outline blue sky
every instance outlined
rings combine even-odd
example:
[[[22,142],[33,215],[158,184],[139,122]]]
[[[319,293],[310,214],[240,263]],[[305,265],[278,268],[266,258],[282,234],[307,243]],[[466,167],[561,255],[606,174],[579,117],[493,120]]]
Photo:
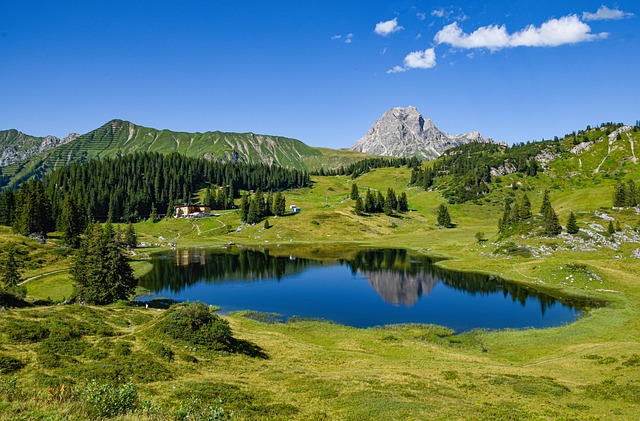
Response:
[[[15,1],[0,2],[0,129],[14,128],[33,135],[85,133],[117,117],[145,126],[183,131],[215,130],[272,134],[297,138],[313,146],[350,147],[390,107],[414,105],[442,130],[453,134],[479,130],[483,135],[510,143],[548,138],[608,121],[632,124],[640,119],[640,103],[637,92],[640,63],[640,5],[634,0],[612,2],[527,0],[523,1],[263,1]]]

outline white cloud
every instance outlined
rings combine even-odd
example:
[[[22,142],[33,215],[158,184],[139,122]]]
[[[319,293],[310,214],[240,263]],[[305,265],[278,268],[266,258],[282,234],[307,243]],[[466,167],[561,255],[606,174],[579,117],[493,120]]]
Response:
[[[376,34],[383,36],[387,36],[393,33],[405,29],[398,24],[397,18],[387,21],[377,23],[374,30]]]
[[[351,33],[350,33],[345,36],[341,35],[333,35],[331,38],[331,40],[345,40],[342,42],[349,44],[353,42],[353,37],[355,36]]]
[[[624,12],[618,9],[610,9],[606,6],[602,5],[595,13],[583,12],[582,19],[586,21],[607,20],[616,20],[633,17],[635,14]]]
[[[442,18],[445,14],[445,10],[442,8],[440,9],[433,10],[431,13],[431,16],[438,17],[438,18]]]
[[[539,27],[531,25],[513,34],[509,34],[505,25],[492,25],[479,28],[470,34],[465,34],[456,22],[446,26],[435,35],[434,39],[437,44],[448,44],[454,47],[466,49],[479,48],[486,48],[492,51],[496,51],[505,48],[524,46],[533,47],[549,47],[595,40],[607,37],[608,33],[592,34],[590,26],[583,22],[575,15],[570,15],[557,19],[550,19]]]
[[[388,74],[404,72],[411,69],[426,69],[436,67],[436,57],[434,47],[423,51],[415,51],[408,54],[404,59],[404,66],[395,66],[386,72]]]
[[[424,12],[417,12],[416,15],[418,19],[422,21],[425,20],[427,16],[426,15]]]

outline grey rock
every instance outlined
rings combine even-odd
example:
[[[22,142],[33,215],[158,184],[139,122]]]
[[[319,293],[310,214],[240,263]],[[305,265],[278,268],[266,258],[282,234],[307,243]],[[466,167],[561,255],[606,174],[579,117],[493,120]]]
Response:
[[[429,160],[437,158],[446,150],[453,147],[472,142],[493,143],[493,139],[485,138],[478,132],[471,132],[466,134],[456,135],[444,133],[437,128],[430,119],[425,119],[415,107],[410,106],[406,108],[398,107],[385,112],[381,118],[373,124],[367,133],[355,143],[351,150],[372,154],[386,156],[409,157],[416,157]]]

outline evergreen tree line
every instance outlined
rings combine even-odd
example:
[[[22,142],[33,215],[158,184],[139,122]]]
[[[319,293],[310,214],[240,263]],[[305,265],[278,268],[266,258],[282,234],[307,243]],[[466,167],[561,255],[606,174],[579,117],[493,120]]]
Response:
[[[276,192],[275,196],[271,191],[267,193],[266,198],[261,190],[257,190],[252,197],[245,195],[242,196],[240,208],[241,217],[241,221],[251,224],[254,224],[269,216],[283,216],[286,211],[286,197],[280,192]]]
[[[309,186],[309,176],[306,172],[274,166],[239,163],[222,163],[199,158],[191,158],[178,154],[140,153],[113,159],[93,160],[84,164],[77,163],[54,171],[41,181],[33,179],[21,184],[18,191],[6,190],[0,193],[0,224],[15,227],[17,231],[25,235],[36,232],[44,235],[57,228],[63,231],[70,220],[127,221],[137,221],[147,218],[159,209],[169,215],[173,213],[173,205],[179,203],[190,203],[194,193],[205,183],[222,187],[208,193],[205,198],[214,209],[233,208],[233,199],[241,189],[269,191]]]
[[[338,169],[328,170],[321,168],[318,170],[311,172],[312,175],[329,176],[345,175],[350,176],[354,179],[361,175],[369,172],[373,169],[380,168],[388,168],[392,167],[397,168],[406,164],[409,167],[417,167],[421,165],[421,161],[417,158],[383,158],[379,157],[377,158],[369,158],[344,166],[339,167]]]
[[[390,216],[397,212],[408,212],[408,201],[405,191],[398,198],[393,188],[388,188],[387,191],[386,198],[380,191],[374,192],[370,189],[367,190],[364,201],[360,196],[356,183],[353,183],[350,197],[355,201],[355,211],[357,215],[376,213],[384,213]]]
[[[613,201],[613,207],[630,207],[637,206],[640,201],[640,191],[636,189],[635,182],[632,180],[628,180],[626,183],[620,182],[617,183],[614,188]]]

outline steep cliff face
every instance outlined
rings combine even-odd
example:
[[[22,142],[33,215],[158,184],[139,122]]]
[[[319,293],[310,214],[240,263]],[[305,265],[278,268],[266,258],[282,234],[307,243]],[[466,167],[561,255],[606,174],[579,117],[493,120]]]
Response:
[[[430,160],[439,157],[446,149],[468,143],[473,142],[492,143],[492,139],[484,138],[478,131],[460,135],[447,134],[439,130],[430,119],[425,119],[415,107],[410,106],[406,108],[398,107],[385,112],[381,118],[373,124],[365,136],[358,140],[351,149],[355,151],[385,156],[414,157]]]

